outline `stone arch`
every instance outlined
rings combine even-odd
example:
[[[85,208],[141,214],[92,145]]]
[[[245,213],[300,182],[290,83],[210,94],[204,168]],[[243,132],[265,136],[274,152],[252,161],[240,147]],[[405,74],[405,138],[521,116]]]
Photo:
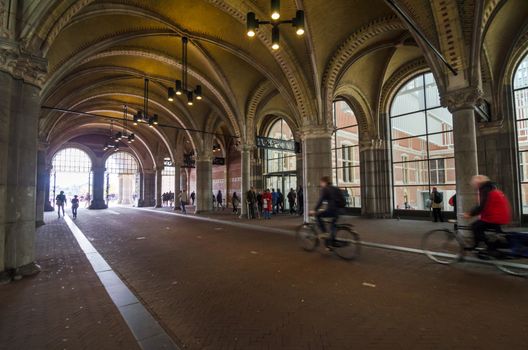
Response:
[[[359,126],[360,136],[361,140],[371,139],[373,133],[372,126],[372,113],[367,99],[357,87],[350,85],[343,85],[336,89],[333,100],[333,102],[339,99],[344,99],[354,112]]]
[[[265,80],[259,84],[251,93],[247,103],[246,110],[246,135],[245,133],[246,142],[253,142],[250,138],[251,134],[255,129],[255,120],[258,108],[261,103],[270,92],[272,91],[273,87],[269,81]]]
[[[84,152],[89,157],[92,166],[97,165],[97,157],[93,151],[89,147],[84,145],[80,143],[68,141],[68,142],[63,143],[58,147],[54,149],[50,149],[47,158],[46,163],[51,164],[56,155],[61,151],[67,149],[71,148],[75,148],[80,150]]]

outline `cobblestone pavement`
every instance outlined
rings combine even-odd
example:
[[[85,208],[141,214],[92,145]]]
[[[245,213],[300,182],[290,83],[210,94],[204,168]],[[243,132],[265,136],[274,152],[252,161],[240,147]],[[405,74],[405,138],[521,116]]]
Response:
[[[424,256],[377,249],[364,248],[358,261],[346,262],[326,253],[306,253],[300,250],[290,236],[266,232],[257,226],[252,230],[153,212],[113,207],[111,211],[81,211],[76,223],[115,270],[151,311],[173,338],[187,349],[525,349],[528,330],[528,280],[503,275],[491,267],[469,264],[446,267],[431,263]],[[369,220],[371,231],[394,230],[392,221]]]
[[[38,261],[42,268],[41,274],[0,287],[0,349],[32,350],[47,349],[138,349],[136,342],[118,311],[112,302],[73,236],[62,219],[58,220],[54,214],[48,214],[46,218],[46,224],[37,230],[36,250]]]

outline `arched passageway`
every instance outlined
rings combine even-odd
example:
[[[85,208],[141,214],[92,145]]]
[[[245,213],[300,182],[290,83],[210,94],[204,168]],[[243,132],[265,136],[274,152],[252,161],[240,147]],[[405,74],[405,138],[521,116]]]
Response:
[[[140,179],[140,174],[137,160],[127,152],[119,151],[110,155],[105,162],[106,173],[105,184],[105,189],[107,205],[132,205],[137,206],[139,197]]]

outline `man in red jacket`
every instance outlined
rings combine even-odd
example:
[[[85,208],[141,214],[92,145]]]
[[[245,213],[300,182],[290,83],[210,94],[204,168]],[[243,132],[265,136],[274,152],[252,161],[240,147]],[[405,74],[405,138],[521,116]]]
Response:
[[[501,225],[509,224],[511,220],[511,209],[508,201],[504,193],[497,189],[496,184],[490,181],[489,177],[482,175],[477,175],[472,178],[471,184],[479,191],[479,205],[473,208],[470,212],[465,214],[465,218],[480,216],[479,220],[475,221],[472,226],[475,242],[475,248],[481,242],[485,242],[490,250],[496,249],[486,238],[485,231],[491,231],[502,232]]]

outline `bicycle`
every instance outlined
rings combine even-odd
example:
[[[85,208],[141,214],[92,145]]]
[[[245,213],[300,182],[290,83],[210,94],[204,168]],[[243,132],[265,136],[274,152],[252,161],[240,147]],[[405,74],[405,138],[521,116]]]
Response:
[[[360,254],[361,247],[359,234],[353,230],[353,225],[336,223],[336,234],[334,243],[331,247],[331,249],[336,255],[345,260],[352,260],[358,257]],[[328,235],[320,232],[314,216],[310,216],[310,221],[304,223],[296,229],[296,239],[303,250],[311,252],[315,250],[323,239],[327,239]],[[327,225],[331,223],[331,220],[325,220]]]
[[[511,275],[524,277],[528,277],[528,233],[486,231],[486,240],[495,246],[497,250],[491,251],[487,248],[480,248],[475,246],[475,244],[467,244],[466,240],[460,230],[471,230],[470,226],[461,226],[450,220],[449,222],[454,223],[454,229],[437,229],[425,233],[422,239],[422,249],[426,256],[432,260],[440,264],[449,265],[467,260],[472,260],[465,258],[468,252],[476,253],[478,260],[486,260],[501,271]]]

